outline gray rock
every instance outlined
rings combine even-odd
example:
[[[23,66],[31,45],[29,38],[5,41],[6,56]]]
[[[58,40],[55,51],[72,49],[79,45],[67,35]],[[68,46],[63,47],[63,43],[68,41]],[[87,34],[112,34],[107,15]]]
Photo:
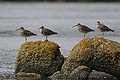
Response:
[[[70,74],[70,79],[73,80],[87,80],[88,76],[91,71],[91,69],[86,66],[79,66],[73,70]]]
[[[88,76],[91,71],[91,69],[86,66],[79,66],[76,68],[67,76],[63,74],[59,71],[55,72],[52,76],[48,77],[52,80],[87,80]]]
[[[89,80],[119,80],[117,78],[111,75],[104,72],[96,71],[94,71],[90,73],[88,79]]]
[[[51,76],[49,78],[52,80],[67,80],[67,78],[65,77],[66,76],[61,73],[59,72],[61,71],[58,71],[56,72]]]

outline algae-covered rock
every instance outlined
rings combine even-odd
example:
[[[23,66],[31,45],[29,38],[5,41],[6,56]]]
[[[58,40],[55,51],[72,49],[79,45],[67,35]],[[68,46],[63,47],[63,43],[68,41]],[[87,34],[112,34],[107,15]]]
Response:
[[[93,69],[104,72],[111,74],[119,78],[120,79],[120,51],[120,43],[110,40],[96,37],[92,38],[88,38],[81,40],[78,44],[74,46],[70,53],[70,54],[64,63],[62,67],[61,72],[66,75],[69,75],[75,68],[79,66],[84,65],[91,68],[92,69]]]
[[[0,80],[9,80],[5,78],[1,78],[0,76]]]
[[[73,80],[87,80],[89,73],[90,75],[91,69],[86,66],[79,66],[73,70],[70,74],[69,76],[70,78],[68,79]]]
[[[16,74],[15,75],[15,79],[18,80],[41,80],[41,75],[40,74],[32,73],[28,73],[20,72]]]
[[[67,77],[64,75],[59,71],[58,71],[53,74],[54,75],[49,76],[49,79],[54,80],[67,80]]]
[[[79,66],[73,70],[68,76],[65,75],[59,71],[55,72],[52,76],[48,77],[52,80],[87,80],[88,77],[90,72],[91,72],[91,69],[86,66]]]
[[[90,73],[88,79],[89,80],[119,80],[117,78],[111,75],[104,72],[96,71],[94,71]]]
[[[52,74],[61,68],[64,58],[61,54],[60,49],[59,51],[59,46],[55,43],[54,42],[50,42],[46,41],[47,42],[41,41],[37,41],[35,42],[29,42],[23,43],[19,49],[17,56],[16,61],[15,73],[22,72],[31,73],[35,73],[43,75],[50,75]]]

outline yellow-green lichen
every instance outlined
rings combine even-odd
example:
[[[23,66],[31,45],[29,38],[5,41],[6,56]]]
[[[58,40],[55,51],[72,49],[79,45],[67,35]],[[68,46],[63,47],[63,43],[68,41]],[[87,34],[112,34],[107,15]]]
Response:
[[[87,47],[87,45],[85,45],[91,43],[91,38],[87,38],[82,40],[75,46],[74,47],[73,49],[77,49],[75,48],[78,47],[83,48],[83,49]]]
[[[0,80],[9,80],[6,78],[0,78]]]
[[[15,75],[15,79],[20,80],[39,80],[41,78],[40,74],[32,73],[28,73],[20,72],[16,74]]]
[[[63,72],[67,75],[71,73],[77,66],[85,65],[89,67],[97,70],[104,71],[108,73],[112,74],[116,76],[118,76],[118,72],[120,72],[120,60],[119,56],[120,58],[119,52],[120,54],[120,43],[115,41],[106,39],[104,38],[95,37],[93,38],[86,38],[82,40],[76,45],[73,48],[70,53],[70,54],[64,63],[62,67],[62,72]],[[75,62],[70,62],[73,61]]]
[[[36,42],[31,42],[23,43],[18,52],[18,56],[17,57],[26,57],[33,58],[31,60],[35,61],[35,62],[39,61],[43,61],[42,62],[50,59],[54,57],[55,53],[54,52],[58,45],[52,42],[48,42],[38,41]],[[48,58],[47,59],[43,58],[41,59],[43,60],[39,60],[41,56],[42,57],[43,57],[46,56],[44,57],[48,56]],[[39,53],[42,54],[44,55],[39,55]],[[20,58],[16,58],[18,59]]]
[[[60,52],[58,44],[54,43],[55,42],[43,41],[38,41],[34,42],[27,42],[22,44],[18,51],[17,57],[16,60],[16,72],[21,71],[20,69],[19,71],[19,67],[21,70],[22,68],[25,69],[28,65],[30,67],[28,68],[32,70],[36,67],[35,66],[39,67],[39,69],[40,69],[44,68],[43,69],[47,68],[46,70],[50,67],[54,69],[52,70],[54,71],[60,68],[61,65],[63,60],[63,57]],[[56,64],[56,69],[53,68],[54,67],[55,67]],[[41,70],[40,74],[42,72]],[[22,67],[21,69],[20,66]],[[22,72],[23,71],[25,70],[22,70]],[[48,72],[43,72],[46,73]],[[60,67],[57,67],[58,66]],[[41,67],[43,68],[40,68]]]

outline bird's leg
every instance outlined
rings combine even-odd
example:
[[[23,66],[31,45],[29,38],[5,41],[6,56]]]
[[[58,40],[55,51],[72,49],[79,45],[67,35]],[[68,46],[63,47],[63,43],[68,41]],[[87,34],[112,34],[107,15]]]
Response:
[[[25,42],[27,42],[27,37],[25,37]]]
[[[102,32],[102,38],[104,38],[104,32]]]
[[[84,39],[85,37],[85,32],[84,34]]]
[[[44,41],[48,41],[48,40],[46,35],[46,40]]]

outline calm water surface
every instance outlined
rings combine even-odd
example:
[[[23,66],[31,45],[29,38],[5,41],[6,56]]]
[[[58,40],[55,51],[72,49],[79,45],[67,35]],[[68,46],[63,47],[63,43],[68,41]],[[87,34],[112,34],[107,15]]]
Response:
[[[111,28],[115,30],[115,32],[114,33],[110,32],[111,33],[106,33],[105,36],[106,38],[111,39],[116,41],[120,41],[120,37],[119,39],[120,33],[120,3],[0,3],[0,74],[9,74],[14,73],[14,67],[16,54],[19,47],[24,41],[24,38],[20,36],[18,32],[14,31],[18,28],[22,26],[23,26],[27,29],[31,30],[33,32],[38,34],[38,36],[36,37],[32,37],[28,38],[29,41],[44,40],[44,37],[42,36],[37,28],[43,25],[59,33],[58,35],[50,36],[48,40],[53,41],[57,43],[61,46],[61,51],[64,56],[67,56],[69,53],[72,47],[83,38],[83,35],[76,29],[78,28],[72,28],[72,26],[79,22],[82,24],[85,24],[91,28],[96,30],[96,32],[87,34],[87,37],[100,36],[101,36],[101,33],[97,30],[96,29],[96,22],[97,20],[101,20],[103,23],[107,25]]]

